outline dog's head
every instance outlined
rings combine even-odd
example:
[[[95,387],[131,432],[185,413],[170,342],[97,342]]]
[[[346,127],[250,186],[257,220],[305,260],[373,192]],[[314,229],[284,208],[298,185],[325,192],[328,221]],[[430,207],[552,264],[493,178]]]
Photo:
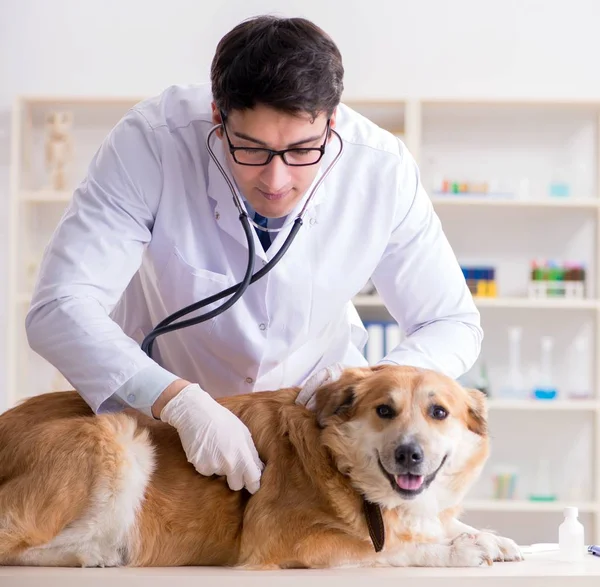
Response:
[[[476,390],[465,389],[452,379],[432,371],[408,367],[387,365],[373,368],[347,369],[339,380],[319,388],[316,397],[316,412],[324,443],[330,449],[341,472],[350,477],[352,483],[368,500],[386,507],[396,507],[420,496],[434,491],[442,507],[457,505],[481,470],[488,455],[487,415],[484,395]]]

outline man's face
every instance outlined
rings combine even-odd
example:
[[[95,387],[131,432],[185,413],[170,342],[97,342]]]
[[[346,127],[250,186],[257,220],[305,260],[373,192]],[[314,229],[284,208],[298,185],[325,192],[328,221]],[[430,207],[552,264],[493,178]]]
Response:
[[[228,164],[240,190],[256,212],[266,217],[275,218],[287,215],[301,199],[319,171],[320,163],[298,167],[286,165],[280,156],[275,157],[265,166],[250,166],[237,164],[229,150],[228,136],[233,147],[264,148],[279,150],[290,148],[300,148],[304,149],[321,147],[326,139],[327,115],[323,113],[313,120],[308,113],[294,115],[282,112],[266,106],[259,105],[250,110],[235,110],[229,113],[225,122],[227,135],[219,129],[216,133],[224,143]],[[216,125],[222,121],[219,112],[213,102],[213,120]],[[335,112],[330,121],[330,128],[335,125]]]

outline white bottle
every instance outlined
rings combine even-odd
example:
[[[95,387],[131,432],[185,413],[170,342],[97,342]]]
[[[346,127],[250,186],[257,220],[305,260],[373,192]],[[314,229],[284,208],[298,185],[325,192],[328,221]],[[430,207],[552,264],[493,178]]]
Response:
[[[584,532],[584,528],[578,519],[578,507],[566,507],[563,512],[565,517],[564,521],[559,527],[559,556],[562,561],[569,562],[574,562],[583,560],[585,551]]]

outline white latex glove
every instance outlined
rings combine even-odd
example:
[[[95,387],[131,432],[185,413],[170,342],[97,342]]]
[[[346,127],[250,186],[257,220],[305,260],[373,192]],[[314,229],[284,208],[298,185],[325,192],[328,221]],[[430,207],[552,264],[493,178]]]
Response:
[[[314,410],[316,406],[316,390],[323,385],[337,381],[340,378],[345,367],[339,363],[334,364],[320,370],[307,379],[299,393],[296,400],[297,404],[303,405],[309,409]]]
[[[189,384],[164,406],[160,414],[160,419],[176,428],[188,460],[201,475],[225,475],[230,488],[236,492],[245,486],[250,493],[254,493],[259,489],[261,473],[264,465],[260,460],[249,430],[237,416],[217,402],[197,384]]]

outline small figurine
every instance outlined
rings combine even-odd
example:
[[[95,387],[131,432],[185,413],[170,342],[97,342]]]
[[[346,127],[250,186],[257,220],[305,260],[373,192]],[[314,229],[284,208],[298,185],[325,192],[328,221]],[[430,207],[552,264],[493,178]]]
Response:
[[[71,112],[53,112],[48,115],[46,119],[46,130],[45,153],[46,165],[50,175],[50,185],[52,189],[59,191],[67,189],[67,185],[65,169],[72,157],[72,138],[70,132],[73,120],[73,116]]]

